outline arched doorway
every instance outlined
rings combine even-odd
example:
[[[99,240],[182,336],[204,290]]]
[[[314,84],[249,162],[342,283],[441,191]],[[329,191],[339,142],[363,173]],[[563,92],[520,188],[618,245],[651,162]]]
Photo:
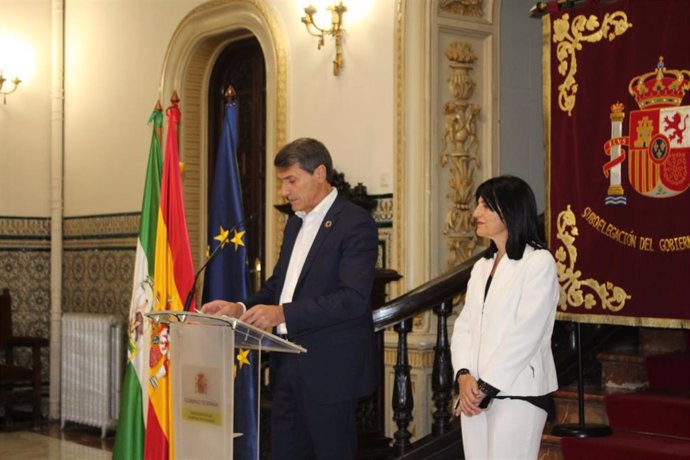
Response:
[[[265,62],[260,45],[256,37],[253,36],[230,43],[223,49],[213,66],[209,82],[208,101],[208,135],[207,202],[210,202],[210,197],[215,168],[215,161],[223,121],[225,100],[224,92],[231,84],[236,90],[239,107],[237,155],[245,217],[252,216],[246,225],[248,232],[247,250],[252,278],[252,286],[255,291],[264,280],[265,257],[264,244],[266,168],[265,126],[266,110],[266,81]]]
[[[265,113],[263,157],[265,164],[269,164],[277,151],[285,143],[287,128],[287,71],[286,34],[274,11],[261,0],[215,0],[199,5],[180,22],[169,44],[163,67],[161,85],[161,100],[165,101],[175,89],[180,97],[183,116],[180,128],[180,155],[186,166],[183,181],[186,214],[191,247],[195,267],[201,266],[206,253],[208,202],[207,198],[209,142],[218,136],[209,136],[210,112],[208,96],[210,92],[211,72],[224,50],[249,38],[255,39],[259,44],[265,63]],[[274,174],[267,174],[263,190],[264,210],[262,223],[265,267],[273,267],[276,261],[281,238],[279,237],[283,218],[278,211],[271,211],[273,204],[281,202]]]

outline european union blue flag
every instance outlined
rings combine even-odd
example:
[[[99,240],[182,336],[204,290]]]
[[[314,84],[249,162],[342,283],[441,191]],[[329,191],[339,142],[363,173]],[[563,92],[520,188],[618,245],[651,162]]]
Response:
[[[209,255],[220,245],[224,245],[208,266],[205,274],[203,295],[204,301],[219,299],[237,301],[248,297],[249,291],[245,222],[243,211],[241,190],[236,153],[238,140],[237,134],[238,109],[236,100],[226,104],[224,122],[217,154],[209,214],[208,234]],[[257,372],[258,360],[255,352],[236,348],[235,371],[234,431],[244,435],[235,439],[233,448],[234,458],[243,459],[257,459]]]

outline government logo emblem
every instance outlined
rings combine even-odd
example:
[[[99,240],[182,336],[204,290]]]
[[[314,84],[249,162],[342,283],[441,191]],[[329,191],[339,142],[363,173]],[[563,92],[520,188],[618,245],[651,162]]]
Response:
[[[205,395],[208,393],[208,384],[206,374],[199,372],[195,378],[195,393]]]
[[[623,104],[618,103],[611,105],[611,139],[605,143],[604,150],[610,160],[603,167],[603,173],[610,181],[605,205],[626,205],[627,201],[621,179],[626,154],[622,147],[628,147],[629,155],[627,167],[629,184],[641,195],[652,198],[668,198],[681,194],[690,187],[690,106],[681,106],[682,101],[690,86],[690,70],[666,70],[662,56],[655,70],[632,79],[629,84],[629,92],[635,99],[640,109],[630,112],[629,136],[622,136],[622,126],[625,115]]]

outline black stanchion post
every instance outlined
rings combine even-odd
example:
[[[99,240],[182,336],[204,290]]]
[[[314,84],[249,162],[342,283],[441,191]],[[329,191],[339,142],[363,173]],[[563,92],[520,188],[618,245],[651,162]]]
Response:
[[[566,436],[583,438],[608,436],[612,434],[612,430],[608,425],[598,424],[585,424],[585,418],[584,395],[584,376],[581,339],[581,326],[579,322],[576,323],[576,345],[578,373],[578,424],[558,424],[553,427],[552,434],[559,436]]]

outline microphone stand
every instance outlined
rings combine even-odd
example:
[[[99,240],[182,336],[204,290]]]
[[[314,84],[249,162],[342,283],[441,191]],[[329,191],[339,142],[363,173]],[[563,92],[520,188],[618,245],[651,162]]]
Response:
[[[230,234],[236,230],[240,226],[245,224],[254,218],[256,214],[252,214],[247,218],[234,225],[228,232],[226,238],[222,241],[220,243],[209,256],[205,262],[195,274],[192,286],[191,287],[186,298],[183,309],[186,313],[189,311],[193,297],[195,296],[196,284],[200,275],[221,250],[229,240]]]

